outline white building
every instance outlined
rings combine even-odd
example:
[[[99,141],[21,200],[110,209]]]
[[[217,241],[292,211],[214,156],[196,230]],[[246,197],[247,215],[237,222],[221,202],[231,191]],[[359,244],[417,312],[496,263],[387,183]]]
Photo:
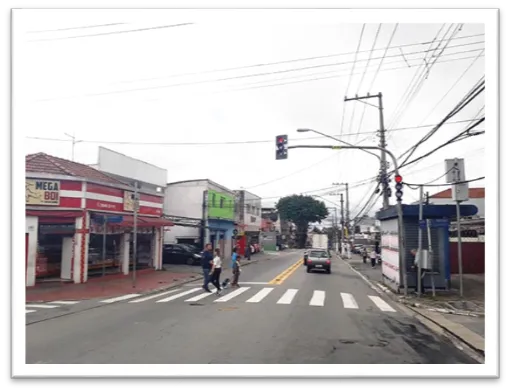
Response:
[[[233,191],[208,179],[200,179],[176,182],[167,184],[165,191],[164,215],[175,219],[176,225],[164,233],[164,243],[191,243],[203,247],[205,243],[211,243],[214,248],[219,247],[225,256],[231,256],[232,238],[235,221],[234,209],[235,205],[235,195]]]

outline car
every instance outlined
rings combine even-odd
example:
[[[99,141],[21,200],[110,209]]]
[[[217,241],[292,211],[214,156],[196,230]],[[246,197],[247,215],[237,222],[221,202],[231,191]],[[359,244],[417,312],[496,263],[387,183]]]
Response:
[[[201,259],[201,255],[192,247],[185,244],[167,244],[163,246],[163,264],[179,264],[196,265],[200,264]]]
[[[307,261],[306,262],[307,272],[309,273],[315,270],[322,270],[329,274],[331,273],[331,260],[330,253],[325,249],[311,249],[308,253]]]

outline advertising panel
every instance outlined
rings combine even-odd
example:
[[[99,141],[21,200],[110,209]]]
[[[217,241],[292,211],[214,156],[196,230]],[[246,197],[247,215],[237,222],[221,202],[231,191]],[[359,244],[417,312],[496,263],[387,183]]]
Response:
[[[400,283],[399,258],[398,239],[397,235],[386,234],[381,236],[381,245],[382,271],[383,275],[391,280],[397,284],[401,284]]]
[[[60,203],[60,181],[30,179],[26,179],[26,205],[41,205],[58,206]]]

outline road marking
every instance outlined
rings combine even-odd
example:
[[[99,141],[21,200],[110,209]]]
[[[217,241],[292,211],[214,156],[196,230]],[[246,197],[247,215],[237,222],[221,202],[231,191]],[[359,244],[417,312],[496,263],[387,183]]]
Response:
[[[268,283],[269,284],[279,285],[283,283],[288,277],[303,265],[303,259],[300,259],[281,273]]]
[[[344,307],[345,308],[353,309],[357,309],[359,308],[352,294],[346,293],[340,293],[341,295]]]
[[[186,300],[186,302],[195,302],[207,297],[215,293],[216,293],[217,289],[216,290],[215,288],[210,291],[212,292],[207,292],[203,293],[191,298]]]
[[[240,285],[268,285],[268,282],[239,282]],[[183,286],[190,287],[194,287],[198,286],[202,287],[203,285],[203,283],[189,283],[191,284],[186,284]]]
[[[26,309],[26,313],[29,313],[36,312],[36,310],[32,310]]]
[[[226,302],[235,297],[241,294],[250,289],[250,287],[242,287],[222,297],[213,302]]]
[[[388,312],[396,312],[394,309],[383,300],[379,297],[375,296],[368,296],[381,311]]]
[[[325,292],[323,291],[318,290],[314,290],[314,293],[311,300],[310,301],[309,305],[312,306],[320,306],[320,307],[324,306],[325,296]]]
[[[156,302],[160,303],[172,301],[172,300],[180,298],[197,291],[201,290],[203,289],[199,287],[197,288],[196,288],[183,292],[174,295],[163,299]]]
[[[49,302],[49,304],[62,305],[73,305],[78,303],[81,301],[51,301],[53,302]]]
[[[142,302],[156,298],[160,297],[164,295],[170,294],[180,290],[181,289],[173,289],[175,290],[165,291],[166,292],[156,294],[151,296],[145,297],[140,298],[132,301],[129,301],[129,303],[138,303]]]
[[[101,301],[99,302],[106,303],[112,303],[116,302],[133,298],[139,297],[142,294],[128,294],[126,295],[112,298]]]
[[[51,305],[39,304],[26,304],[26,307],[38,308],[45,309],[49,309],[58,308],[58,306]]]
[[[288,289],[284,294],[279,300],[277,303],[278,304],[290,304],[294,298],[298,291],[297,289]]]
[[[270,292],[274,290],[274,288],[263,288],[255,295],[246,301],[246,302],[251,303],[257,303],[259,302],[267,296]]]

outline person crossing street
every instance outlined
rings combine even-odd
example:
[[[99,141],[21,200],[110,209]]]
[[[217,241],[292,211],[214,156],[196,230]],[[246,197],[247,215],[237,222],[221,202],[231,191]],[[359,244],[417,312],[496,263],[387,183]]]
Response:
[[[206,244],[206,246],[202,254],[202,259],[201,261],[204,278],[203,282],[203,286],[202,286],[205,291],[210,292],[209,286],[211,275],[211,270],[213,259],[212,249],[212,245],[210,244]]]
[[[221,295],[222,289],[220,286],[220,277],[222,269],[222,263],[220,249],[218,248],[216,249],[215,250],[215,256],[212,263],[211,275],[211,279],[210,281],[214,286],[217,290],[217,295]]]

